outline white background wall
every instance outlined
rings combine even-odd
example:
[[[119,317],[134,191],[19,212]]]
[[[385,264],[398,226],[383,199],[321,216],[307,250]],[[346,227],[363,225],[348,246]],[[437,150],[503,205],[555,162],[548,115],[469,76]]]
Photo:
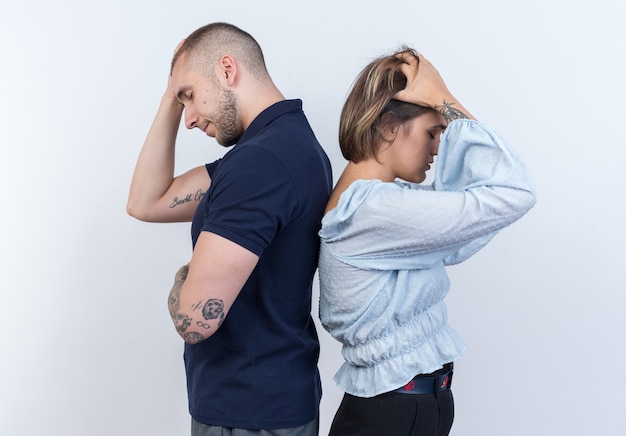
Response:
[[[0,0],[0,199],[1,203],[0,435],[186,435],[189,429],[180,340],[173,329],[165,305],[175,270],[190,257],[189,228],[182,224],[163,225],[139,223],[125,214],[125,201],[135,161],[165,86],[170,57],[177,42],[199,26],[214,21],[229,21],[252,33],[263,47],[271,74],[287,98],[303,98],[305,112],[332,160],[337,177],[343,166],[336,139],[339,112],[352,80],[368,61],[407,42],[425,54],[439,69],[451,89],[473,114],[493,127],[515,145],[533,173],[538,190],[538,205],[523,220],[500,234],[485,250],[463,265],[449,269],[454,287],[448,299],[452,323],[468,344],[468,350],[457,366],[454,390],[458,409],[453,435],[625,435],[622,364],[624,360],[626,243],[624,195],[626,148],[623,132],[625,109],[624,3],[618,0],[432,1],[238,1],[85,1]],[[341,395],[331,378],[341,361],[338,345],[321,329],[324,396],[321,412],[321,433],[325,435]],[[181,132],[177,166],[181,170],[218,158],[224,150],[199,132]]]

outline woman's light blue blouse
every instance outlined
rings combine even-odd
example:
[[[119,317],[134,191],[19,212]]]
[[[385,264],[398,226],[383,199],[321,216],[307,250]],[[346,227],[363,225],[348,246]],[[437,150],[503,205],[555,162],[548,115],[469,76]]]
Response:
[[[514,150],[490,128],[474,120],[457,120],[450,123],[441,138],[435,178],[432,186],[418,185],[399,181],[387,183],[376,180],[356,180],[341,195],[338,205],[325,216],[322,222],[319,270],[320,282],[320,318],[323,325],[343,346],[342,352],[345,362],[334,377],[338,386],[347,393],[362,397],[370,397],[402,387],[416,375],[434,371],[459,358],[465,349],[463,342],[447,322],[447,310],[443,300],[450,288],[445,266],[463,261],[478,251],[500,230],[522,217],[535,203],[534,188],[526,168]]]

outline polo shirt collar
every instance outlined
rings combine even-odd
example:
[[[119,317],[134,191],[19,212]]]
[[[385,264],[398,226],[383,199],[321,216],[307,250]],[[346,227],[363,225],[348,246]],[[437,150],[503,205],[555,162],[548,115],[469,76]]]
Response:
[[[274,120],[280,116],[289,112],[298,111],[302,111],[302,101],[299,99],[294,99],[292,100],[282,100],[268,107],[257,116],[248,127],[238,142],[239,145],[252,138]]]

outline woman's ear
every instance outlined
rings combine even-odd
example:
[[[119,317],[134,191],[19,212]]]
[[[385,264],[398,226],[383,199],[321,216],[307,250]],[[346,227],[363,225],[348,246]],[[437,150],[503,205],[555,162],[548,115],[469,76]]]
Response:
[[[391,144],[395,139],[397,135],[398,131],[399,125],[395,116],[392,112],[387,112],[381,116],[380,120],[379,129],[381,135],[383,139],[387,144]]]

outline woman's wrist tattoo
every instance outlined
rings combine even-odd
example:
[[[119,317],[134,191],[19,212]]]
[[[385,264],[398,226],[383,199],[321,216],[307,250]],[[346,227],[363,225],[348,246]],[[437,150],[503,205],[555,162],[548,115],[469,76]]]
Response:
[[[466,114],[459,110],[453,107],[454,103],[448,102],[444,99],[441,105],[435,105],[434,109],[440,112],[444,117],[448,123],[454,120],[459,119],[465,119],[470,118]]]

